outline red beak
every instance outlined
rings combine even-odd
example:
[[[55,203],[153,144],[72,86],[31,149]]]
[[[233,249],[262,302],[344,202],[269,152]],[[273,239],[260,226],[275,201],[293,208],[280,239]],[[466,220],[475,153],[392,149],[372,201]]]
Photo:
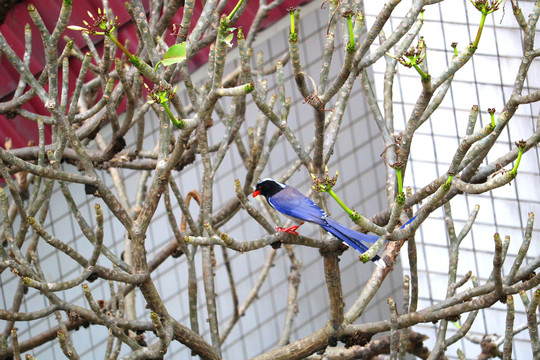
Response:
[[[253,197],[257,197],[260,193],[260,191],[259,190],[255,190],[252,195]]]

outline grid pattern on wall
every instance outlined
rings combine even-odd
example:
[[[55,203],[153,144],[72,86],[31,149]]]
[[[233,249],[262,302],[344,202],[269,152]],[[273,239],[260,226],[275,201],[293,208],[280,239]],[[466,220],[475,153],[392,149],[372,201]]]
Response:
[[[456,148],[464,135],[470,108],[477,104],[480,109],[478,128],[491,120],[487,108],[495,108],[497,116],[509,98],[520,61],[522,34],[513,16],[510,3],[503,2],[501,9],[488,17],[477,52],[469,63],[458,72],[442,105],[416,133],[405,183],[418,190],[446,171]],[[519,168],[518,176],[511,184],[492,192],[476,196],[457,196],[450,202],[457,232],[459,232],[476,204],[480,205],[480,211],[472,230],[461,244],[458,276],[462,276],[470,269],[482,284],[489,277],[492,267],[494,243],[493,234],[497,231],[503,238],[509,234],[511,241],[502,275],[509,271],[523,238],[523,231],[529,212],[540,213],[540,170],[539,151],[536,147],[525,154]],[[429,72],[435,76],[446,67],[454,52],[450,44],[457,41],[459,50],[474,40],[481,15],[468,0],[444,2],[425,7],[423,28],[419,33],[427,40]],[[417,237],[420,297],[419,310],[445,298],[448,271],[448,239],[444,236],[433,236],[446,233],[442,209],[433,214],[421,227]],[[521,106],[487,157],[490,163],[514,147],[514,142],[531,136],[538,126],[539,108],[537,104]],[[394,86],[394,111],[397,131],[404,128],[405,120],[410,114],[421,88],[420,79],[413,69],[400,67]],[[471,330],[471,335],[497,334],[503,337],[505,328],[506,305],[498,302],[491,309],[480,312]],[[514,358],[523,359],[531,356],[528,334],[525,330],[514,338]],[[475,358],[480,352],[480,346],[466,339],[458,342],[449,348],[447,356],[455,356],[458,348],[464,350],[466,358]],[[535,60],[529,73],[524,93],[540,89],[539,62]],[[412,1],[407,1],[398,6],[387,26],[392,29],[398,25]],[[382,88],[384,72],[384,64],[375,64],[374,73],[379,101],[383,98]],[[536,221],[528,259],[538,256],[540,252],[537,242],[540,237],[540,228]],[[516,295],[515,299],[516,311],[515,328],[527,322],[523,305]],[[437,325],[425,324],[417,330],[431,337],[427,344],[432,344],[436,338]],[[373,20],[379,5],[368,0],[365,4],[368,22]],[[535,4],[531,1],[517,1],[526,18]],[[402,251],[403,272],[409,272],[406,251]],[[457,329],[450,324],[448,337]]]
[[[366,214],[373,214],[385,208],[384,185],[384,168],[378,159],[382,146],[358,85],[353,91],[341,128],[342,134],[335,148],[329,171],[339,170],[340,176],[337,190],[350,206]],[[246,359],[275,346],[282,330],[287,304],[287,283],[290,261],[281,248],[258,297],[224,343],[224,356],[228,358]],[[321,256],[316,249],[296,247],[296,254],[303,264],[299,294],[299,310],[291,340],[306,336],[324,325],[328,314],[328,303]],[[171,314],[184,323],[188,324],[187,279],[187,265],[183,258],[169,258],[151,275]],[[329,9],[321,9],[319,3],[315,2],[301,8],[300,33],[304,40],[301,45],[304,70],[314,78],[318,78]],[[44,224],[46,229],[82,253],[91,252],[91,246],[72,220],[59,189],[55,189],[51,209]],[[244,300],[255,283],[270,250],[266,249],[242,254],[229,252],[240,302]],[[309,106],[302,102],[291,75],[290,63],[285,66],[286,80],[286,92],[293,102],[289,119],[296,134],[305,145],[313,138],[312,113]],[[346,304],[353,304],[374,265],[359,263],[353,251],[346,251],[340,262]],[[245,170],[241,159],[233,145],[216,179],[214,196],[217,209],[234,195],[233,184],[235,179],[244,179]],[[273,64],[287,49],[288,23],[285,19],[258,36],[254,54],[262,50],[267,64]],[[73,342],[83,359],[101,359],[104,355],[108,332],[102,327],[93,327],[72,332]],[[38,249],[48,281],[73,278],[81,269],[42,242]],[[401,272],[397,266],[359,321],[373,321],[389,318],[385,299],[400,288]],[[227,324],[233,308],[229,283],[223,264],[222,249],[216,248],[216,286],[219,318],[222,324]],[[173,239],[164,208],[161,203],[148,230],[147,242],[150,259],[167,243]],[[222,230],[241,240],[252,239],[264,234],[262,229],[241,210]],[[263,176],[279,177],[295,159],[294,153],[284,138],[276,147]],[[116,254],[122,254],[125,234],[121,224],[106,211],[105,228],[105,244]],[[201,163],[197,160],[182,171],[176,179],[183,194],[198,188],[202,174]],[[83,215],[89,223],[94,223],[93,204],[102,200],[84,194],[82,185],[72,185],[70,189]],[[56,325],[55,319],[51,317],[47,319],[19,325],[20,342],[37,335]],[[2,292],[0,299],[3,308],[11,308],[5,295],[14,292],[18,282],[5,271],[0,277]],[[37,291],[30,289],[24,300],[20,311],[29,311],[42,308],[47,305]],[[56,341],[35,349],[32,353],[39,358],[59,358],[63,356]],[[151,149],[157,141],[158,123],[154,116],[148,115],[146,121],[148,135],[145,141],[145,148]],[[300,169],[288,182],[303,191],[309,191],[309,175],[305,169]],[[210,340],[206,331],[206,312],[202,283],[199,292],[199,320],[204,337]],[[133,195],[140,176],[135,171],[121,170],[129,194]],[[190,352],[181,344],[173,343],[166,357],[172,359],[190,358]],[[89,285],[96,300],[108,297],[109,287],[106,282],[97,281]],[[78,305],[88,307],[80,289],[77,287],[60,295]],[[258,114],[253,103],[248,103],[248,115],[245,126],[241,131],[242,139],[246,141],[247,128]],[[222,124],[217,122],[209,132],[211,145],[220,141]],[[337,205],[329,202],[330,212],[335,218],[344,222],[348,221]],[[143,320],[150,315],[137,298],[137,314]],[[229,71],[237,65],[237,49],[228,56]],[[332,71],[334,75],[343,60],[341,53],[337,50]],[[301,233],[317,236],[319,229],[305,224]],[[277,92],[274,76],[269,76],[269,93]],[[206,70],[200,69],[193,79],[204,77]],[[108,175],[104,175],[108,186],[114,187]],[[225,100],[220,103],[224,109],[230,104]],[[129,148],[135,140],[127,138]],[[175,206],[175,212],[180,217],[180,210]],[[193,212],[197,212],[197,205],[192,205]],[[201,258],[197,258],[199,273]],[[107,260],[102,260],[104,265],[110,265]]]

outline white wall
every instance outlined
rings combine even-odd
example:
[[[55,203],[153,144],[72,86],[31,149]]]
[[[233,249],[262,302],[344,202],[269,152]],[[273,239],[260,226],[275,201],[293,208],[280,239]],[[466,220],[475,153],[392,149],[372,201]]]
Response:
[[[477,52],[469,63],[456,74],[452,86],[440,108],[416,133],[405,184],[418,190],[447,170],[455,149],[465,134],[470,107],[479,105],[480,115],[476,130],[490,121],[487,108],[495,108],[498,115],[511,94],[516,72],[520,62],[522,35],[513,15],[510,2],[503,1],[500,9],[488,17]],[[493,234],[498,231],[502,237],[511,235],[511,243],[503,271],[509,271],[522,240],[528,212],[540,213],[540,166],[538,149],[532,149],[523,156],[516,179],[509,185],[479,196],[456,196],[451,202],[456,231],[460,231],[474,206],[479,203],[480,211],[472,231],[462,242],[458,275],[462,276],[470,269],[482,284],[491,273],[494,246]],[[481,15],[468,0],[455,0],[425,7],[425,22],[420,34],[425,37],[428,50],[427,59],[431,75],[437,76],[447,65],[453,54],[451,42],[458,42],[458,51],[474,40]],[[445,298],[448,269],[448,242],[445,229],[442,209],[433,214],[422,226],[417,237],[420,278],[420,308]],[[514,142],[531,136],[538,127],[539,104],[521,106],[507,128],[501,135],[487,158],[490,163],[514,147]],[[404,128],[404,121],[410,114],[420,90],[420,80],[415,70],[401,66],[394,86],[396,125],[397,132]],[[491,309],[481,312],[477,317],[472,329],[474,335],[494,334],[504,335],[506,310],[506,305],[497,302]],[[528,334],[526,330],[514,338],[514,356],[518,359],[531,358]],[[447,354],[455,356],[457,348],[463,349],[467,358],[475,358],[480,352],[479,346],[464,339],[452,346]],[[540,88],[539,66],[536,59],[527,78],[524,94]],[[387,29],[395,28],[412,2],[406,1],[398,5]],[[384,63],[378,63],[374,68],[378,98],[382,100],[382,90]],[[537,219],[528,258],[538,257],[540,250],[537,244],[540,237]],[[515,328],[526,322],[524,310],[520,299],[515,295],[516,314]],[[372,22],[380,6],[377,1],[365,1],[368,22]],[[430,336],[430,344],[436,337],[436,325],[427,324],[416,329]],[[526,19],[534,3],[529,1],[518,1]],[[408,270],[407,252],[401,251],[405,274]],[[449,324],[449,337],[454,328]]]
[[[369,118],[360,88],[356,85],[342,125],[342,135],[335,148],[335,155],[329,166],[332,172],[339,170],[340,176],[336,190],[348,205],[367,215],[372,215],[385,208],[383,167],[379,160],[382,144],[376,134],[376,128]],[[275,346],[280,336],[287,304],[287,281],[290,263],[282,248],[256,302],[252,305],[224,344],[224,356],[231,359],[246,359]],[[322,258],[316,249],[295,247],[296,254],[303,263],[302,278],[299,294],[299,311],[291,341],[307,335],[323,326],[328,317],[328,304]],[[302,8],[299,28],[304,71],[318,80],[320,66],[321,46],[324,42],[328,10],[320,10],[320,3],[314,2]],[[171,314],[184,323],[189,325],[187,299],[187,266],[183,258],[175,259],[170,258],[152,275]],[[89,252],[91,248],[76,225],[72,223],[62,196],[57,188],[52,201],[53,206],[45,224],[48,230],[80,251]],[[269,249],[241,254],[230,252],[240,303],[244,300],[256,281]],[[302,101],[292,79],[290,63],[285,66],[287,96],[291,96],[293,104],[289,120],[294,130],[305,145],[313,138],[312,108]],[[375,265],[358,263],[357,255],[350,250],[343,255],[340,263],[345,301],[349,306],[359,294],[366,279]],[[237,150],[233,144],[216,179],[214,190],[215,210],[234,195],[233,181],[237,178],[243,179],[245,172]],[[274,63],[288,47],[288,19],[286,18],[258,36],[254,52],[263,51],[268,64]],[[93,326],[72,333],[75,346],[84,359],[103,359],[107,334],[105,327]],[[80,269],[68,259],[52,251],[50,247],[42,242],[38,248],[49,282],[76,276]],[[398,267],[387,280],[360,321],[374,321],[388,318],[386,299],[396,289],[400,290],[401,272]],[[161,203],[148,230],[147,242],[149,259],[172,239],[164,208]],[[219,318],[224,326],[231,316],[232,302],[227,276],[223,266],[221,249],[216,248],[217,264],[216,285]],[[241,210],[222,230],[241,240],[248,240],[264,234],[262,228]],[[285,139],[281,139],[270,159],[268,167],[263,176],[280,177],[296,156]],[[122,252],[124,234],[121,224],[109,215],[105,223],[105,244],[118,255]],[[183,194],[198,187],[202,173],[201,163],[197,161],[175,176]],[[87,220],[93,224],[93,204],[101,200],[84,194],[82,185],[72,185],[71,189]],[[52,319],[18,324],[20,342],[57,324]],[[9,300],[17,282],[5,271],[0,277],[3,295],[0,299],[3,308],[10,308]],[[37,292],[31,288],[20,311],[37,310],[47,305]],[[157,120],[152,116],[147,116],[145,121],[149,134],[145,142],[145,149],[152,149],[157,139]],[[306,169],[300,169],[289,182],[304,192],[310,189],[310,178]],[[61,358],[63,354],[56,343],[36,349],[34,356],[41,358]],[[201,279],[199,294],[199,319],[204,336],[209,340],[206,330],[206,309]],[[166,358],[175,359],[189,358],[190,352],[182,345],[177,343],[172,345]],[[108,283],[97,281],[90,286],[96,299],[108,297]],[[133,195],[139,178],[133,171],[123,170],[129,195]],[[247,126],[253,126],[257,108],[250,102],[246,122],[242,130],[242,139],[246,141]],[[87,307],[80,288],[76,287],[65,294],[65,298]],[[211,145],[221,140],[223,125],[217,122],[209,132]],[[335,203],[329,201],[332,215],[346,223],[352,224]],[[319,230],[313,225],[304,225],[301,229],[302,234],[318,235]],[[227,68],[231,69],[237,65],[237,49],[229,54]],[[148,319],[149,313],[138,298],[138,314],[141,319]],[[336,51],[333,73],[342,64],[342,52]],[[276,92],[276,77],[268,76],[270,93]],[[200,69],[193,79],[199,79],[206,74],[206,69]],[[226,110],[229,104],[227,99],[220,103]],[[133,145],[134,139],[132,133],[127,145]],[[179,208],[175,207],[176,214],[181,215]],[[203,274],[199,266],[198,277]],[[180,84],[179,92],[185,91]]]

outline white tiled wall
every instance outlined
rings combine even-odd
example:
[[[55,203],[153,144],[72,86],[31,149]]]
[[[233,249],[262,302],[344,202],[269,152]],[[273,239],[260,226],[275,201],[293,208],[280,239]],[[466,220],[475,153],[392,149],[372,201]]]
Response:
[[[369,216],[384,209],[384,178],[379,156],[382,146],[366,107],[359,87],[355,87],[345,114],[342,126],[342,136],[335,147],[335,153],[330,165],[331,173],[339,169],[340,178],[336,190],[348,205]],[[275,346],[281,333],[287,304],[287,281],[290,263],[282,248],[257,299],[231,333],[223,346],[225,358],[246,359]],[[295,251],[303,266],[299,295],[299,310],[291,340],[295,340],[309,334],[323,326],[328,317],[328,302],[322,260],[317,249],[296,247]],[[183,258],[175,259],[169,258],[152,276],[171,314],[188,325],[187,286],[187,267]],[[305,71],[317,80],[319,75],[321,47],[325,38],[328,9],[321,10],[319,3],[314,2],[302,8],[299,29],[302,39],[302,59]],[[88,253],[91,247],[76,225],[72,223],[61,194],[57,188],[52,201],[53,206],[44,225],[48,230],[80,251]],[[240,254],[229,251],[241,304],[255,283],[270,249]],[[285,66],[287,96],[293,98],[289,123],[304,145],[313,139],[312,107],[303,103],[292,79],[290,63]],[[215,210],[234,196],[234,178],[242,179],[246,173],[234,144],[216,177],[214,190]],[[358,263],[356,254],[347,251],[340,262],[345,302],[350,305],[359,294],[366,279],[375,265]],[[268,65],[275,62],[288,47],[288,23],[286,18],[258,36],[255,52],[263,51]],[[93,326],[72,333],[75,346],[84,359],[103,359],[108,332],[103,327]],[[51,251],[48,245],[40,244],[39,251],[49,281],[77,276],[80,269],[68,259]],[[228,279],[223,265],[221,249],[216,248],[217,265],[215,284],[217,293],[218,315],[224,326],[231,316],[232,302]],[[149,259],[173,238],[162,202],[148,230],[147,242]],[[401,273],[398,266],[363,316],[362,321],[387,319],[386,298],[396,289],[400,289]],[[222,230],[241,240],[248,240],[264,234],[262,228],[241,210]],[[263,176],[279,177],[295,159],[295,153],[284,138],[278,143]],[[124,232],[121,225],[106,210],[105,243],[117,255],[123,251]],[[197,161],[175,176],[183,194],[198,188],[202,174],[201,162]],[[94,223],[93,204],[102,200],[85,195],[81,185],[72,185],[71,190],[88,222]],[[52,319],[18,325],[21,342],[57,324]],[[24,301],[23,311],[39,309],[47,305],[36,291],[30,290]],[[310,190],[310,176],[303,167],[288,182],[303,191]],[[37,349],[33,354],[39,358],[59,358],[63,356],[56,342]],[[147,116],[145,122],[149,132],[144,147],[150,150],[157,140],[157,120],[152,116]],[[199,293],[199,320],[202,333],[208,340],[204,294],[201,281]],[[173,343],[166,357],[170,359],[189,359],[191,353],[181,344]],[[99,280],[89,285],[96,299],[108,297],[108,283]],[[139,176],[131,170],[122,170],[130,196],[134,195]],[[242,139],[247,143],[247,127],[253,125],[257,109],[250,102],[246,122],[241,131]],[[5,271],[0,278],[3,294],[10,294],[17,283]],[[80,288],[76,287],[65,294],[66,298],[80,305],[87,307]],[[221,140],[223,125],[219,121],[209,130],[210,145]],[[349,221],[336,204],[329,201],[332,216],[344,222]],[[148,319],[149,314],[140,299],[136,302],[140,319]],[[237,66],[237,49],[229,53],[227,69]],[[319,229],[306,224],[301,230],[303,234],[318,235]],[[268,76],[270,93],[276,93],[276,78]],[[334,59],[337,69],[342,61],[342,53],[337,50]],[[9,296],[2,296],[0,302],[5,309],[10,307],[6,302]],[[195,80],[206,74],[206,68],[194,75]],[[226,99],[220,103],[226,110],[230,100]],[[127,138],[128,148],[135,140]],[[175,207],[176,216],[181,217],[179,208]],[[197,212],[197,205],[192,205],[193,214]],[[203,274],[199,265],[198,276]],[[109,265],[107,260],[100,259],[103,263]],[[274,131],[270,124],[270,135]]]
[[[441,106],[416,133],[405,184],[418,189],[446,171],[455,148],[464,135],[470,108],[477,104],[481,110],[477,130],[491,120],[486,108],[495,108],[498,114],[510,96],[520,58],[522,39],[521,32],[513,16],[510,2],[503,1],[499,10],[488,17],[477,52],[469,63],[456,74],[451,88]],[[493,234],[498,231],[502,236],[511,235],[511,242],[504,271],[509,270],[521,243],[528,212],[540,213],[540,195],[537,188],[540,183],[540,165],[538,149],[532,149],[523,156],[515,182],[490,193],[476,196],[457,196],[451,202],[456,231],[460,231],[470,212],[477,203],[481,206],[474,228],[462,243],[460,254],[459,276],[471,269],[482,283],[490,275],[494,248]],[[480,14],[468,0],[457,0],[426,6],[424,14],[425,23],[419,34],[425,37],[428,50],[427,59],[431,75],[436,76],[445,68],[453,53],[450,43],[457,42],[460,50],[475,38]],[[422,226],[417,237],[421,303],[428,306],[445,297],[448,268],[448,254],[442,210],[438,210]],[[537,119],[540,109],[538,104],[521,106],[487,157],[489,162],[513,148],[516,140],[529,138],[538,126]],[[394,103],[397,119],[408,117],[419,93],[420,80],[414,69],[400,68],[393,92],[397,95]],[[504,335],[505,305],[498,303],[494,307],[479,314],[471,331],[476,335],[493,334]],[[517,335],[514,344],[514,356],[518,359],[532,358],[527,331]],[[450,347],[447,356],[455,356],[458,348],[463,349],[467,358],[475,358],[480,352],[479,346],[463,340]],[[538,73],[539,63],[535,60],[531,68],[524,92],[540,89]],[[389,20],[388,29],[395,28],[412,2],[406,1],[399,4],[393,17]],[[383,62],[374,67],[377,91],[382,101]],[[530,259],[540,254],[537,244],[540,234],[537,220],[529,253]],[[380,5],[373,1],[365,1],[367,20],[372,22]],[[516,295],[516,327],[525,322],[524,310],[520,299]],[[436,338],[436,325],[427,324],[417,329],[431,337],[429,344]],[[526,19],[534,1],[518,1]],[[408,263],[406,252],[401,252],[406,274]],[[396,131],[404,128],[397,122]]]

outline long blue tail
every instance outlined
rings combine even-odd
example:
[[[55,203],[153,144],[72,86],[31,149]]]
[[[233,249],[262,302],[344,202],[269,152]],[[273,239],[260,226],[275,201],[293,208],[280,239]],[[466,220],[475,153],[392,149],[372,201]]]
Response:
[[[363,234],[348,228],[327,217],[325,223],[319,225],[328,232],[335,236],[335,237],[361,253],[363,253],[369,249],[363,242],[367,242],[372,243],[376,241],[378,237],[376,236]],[[386,265],[377,254],[372,260],[373,262],[382,267],[386,267]]]
[[[319,225],[328,232],[330,233],[343,242],[360,252],[363,253],[369,249],[363,242],[374,243],[378,238],[378,236],[364,234],[351,229],[339,223],[328,217],[325,217],[326,222]],[[377,255],[371,260],[381,267],[386,267],[386,265],[382,259]],[[402,226],[401,228],[403,228],[417,217],[415,216]]]

